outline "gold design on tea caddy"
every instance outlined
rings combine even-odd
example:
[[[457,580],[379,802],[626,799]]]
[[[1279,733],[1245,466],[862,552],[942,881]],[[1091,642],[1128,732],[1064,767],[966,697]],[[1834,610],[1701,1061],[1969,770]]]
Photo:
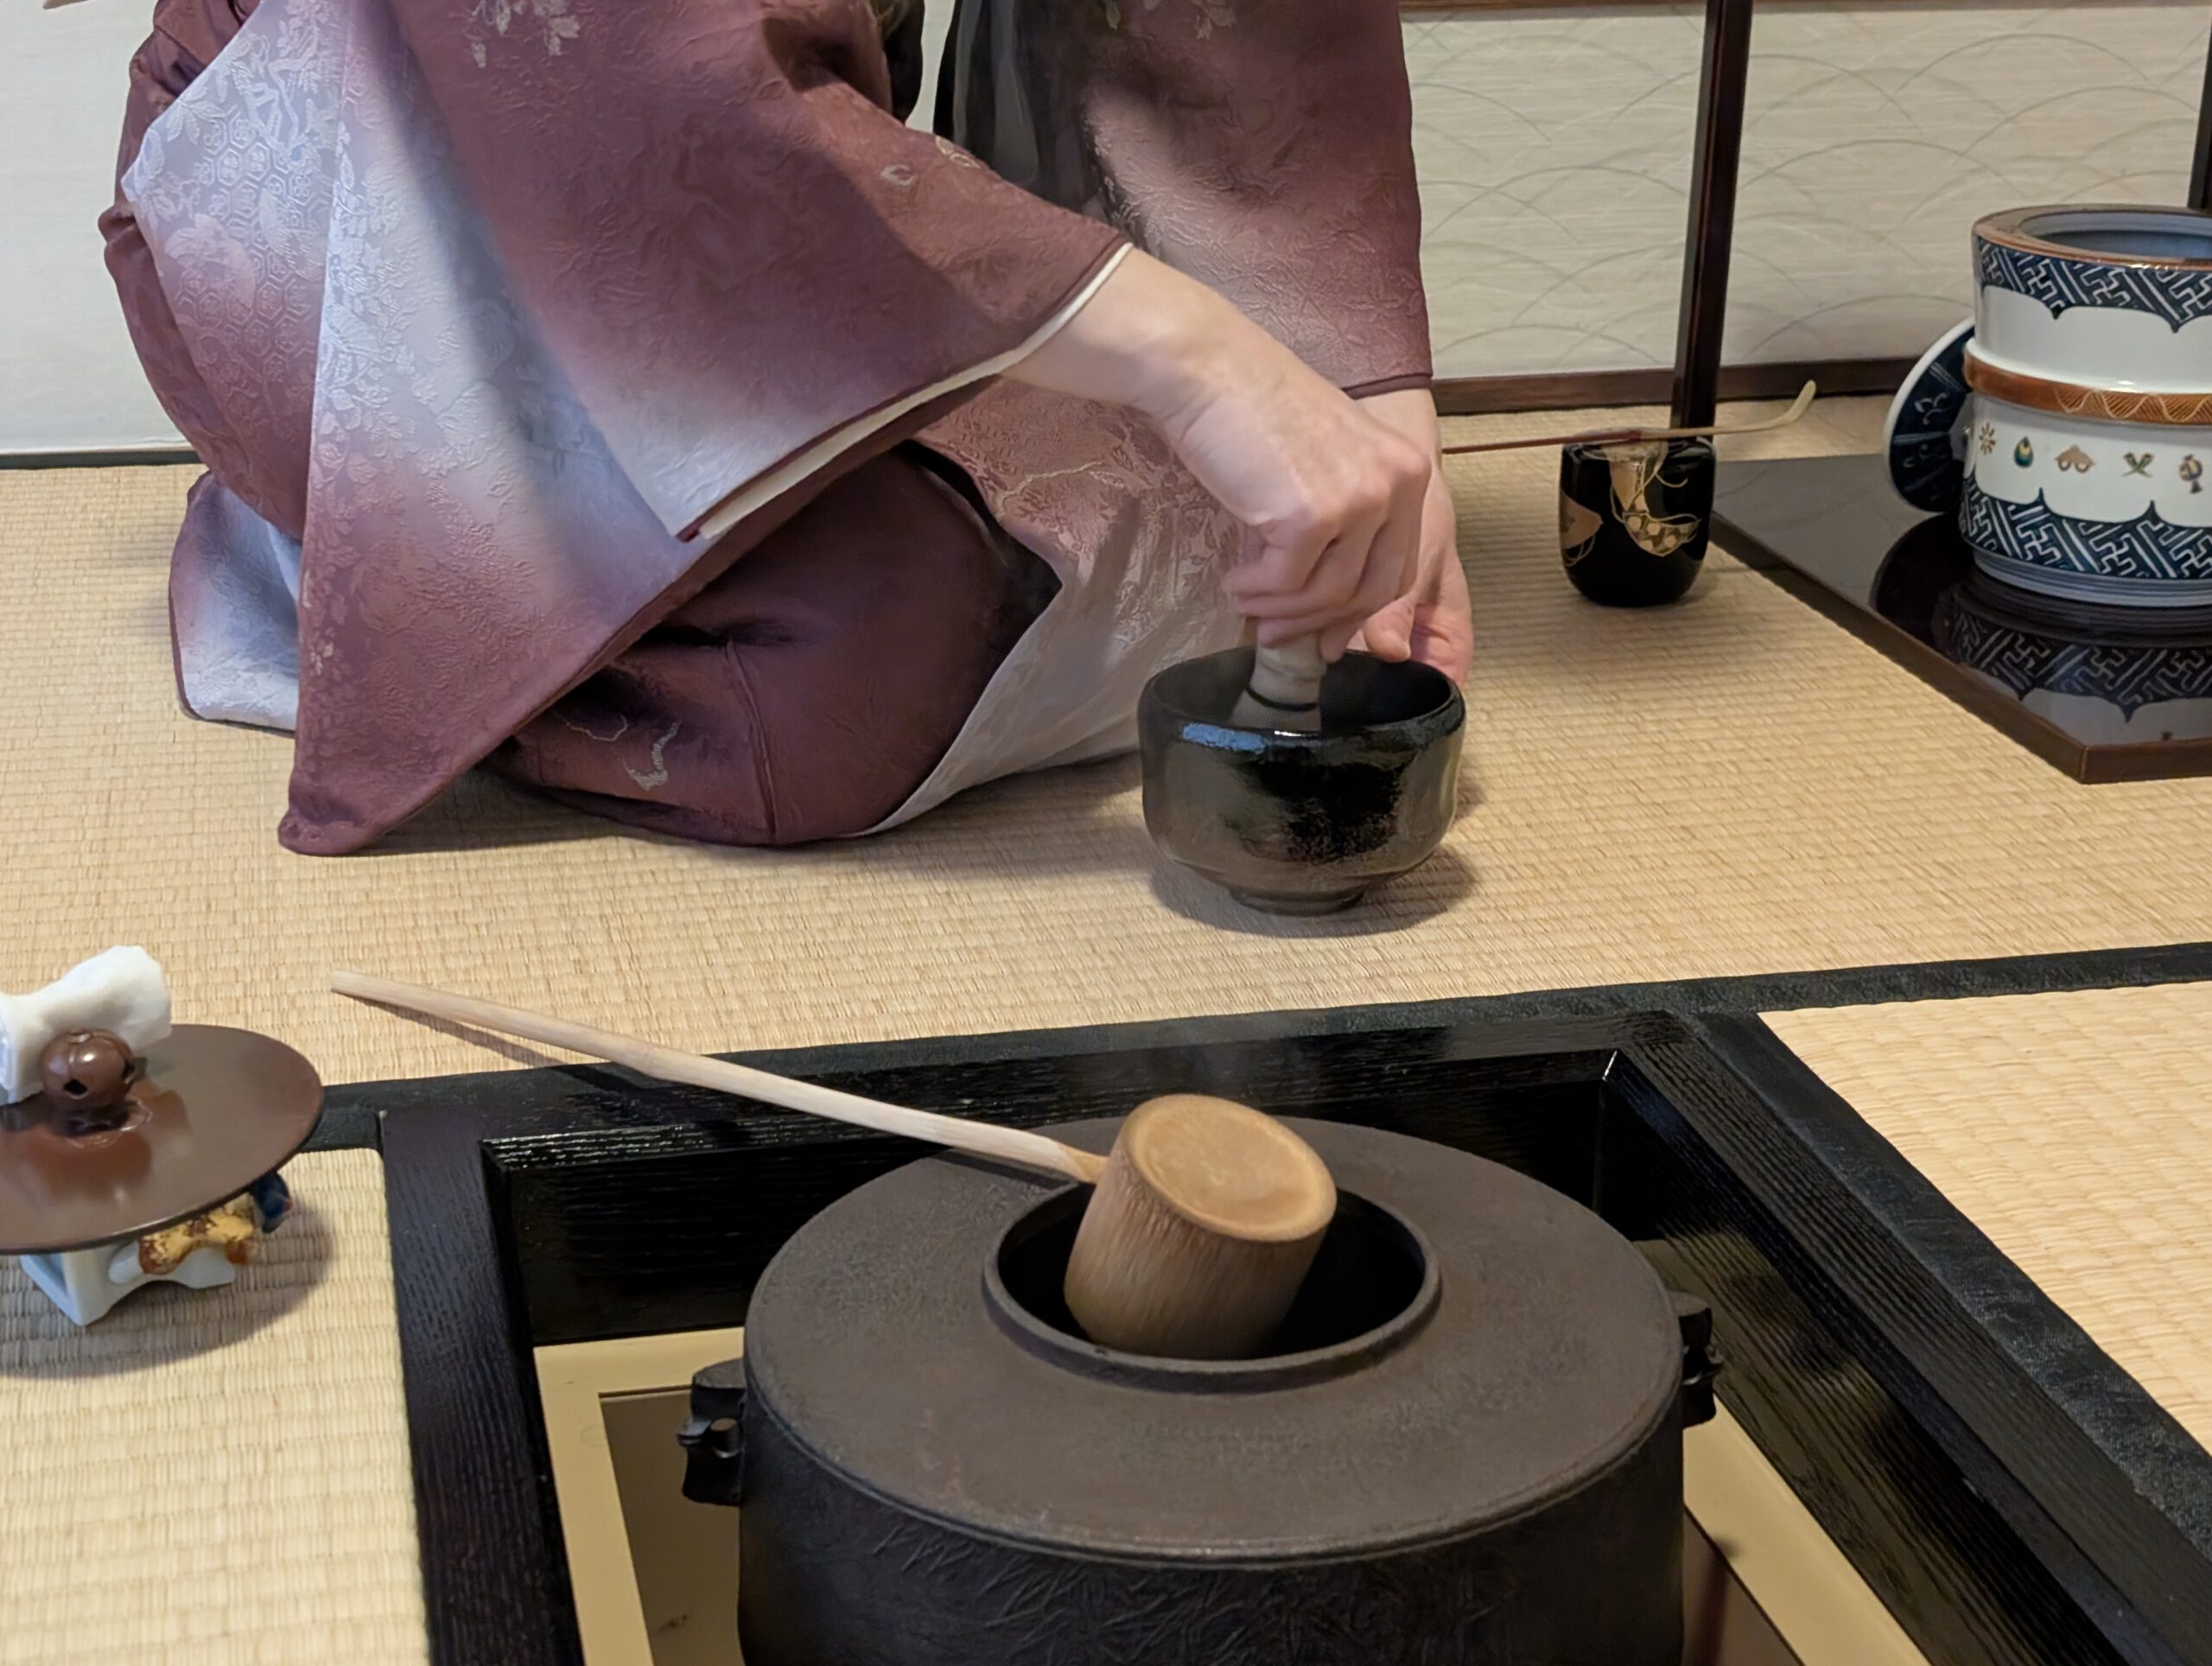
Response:
[[[1996,446],[1996,435],[1993,424],[1985,422],[1980,427],[1978,437],[1978,447],[1980,455],[1986,456],[1993,453]]]
[[[1565,565],[1572,568],[1590,554],[1604,523],[1601,515],[1562,491],[1559,502],[1560,540]]]
[[[2131,452],[2124,452],[2123,455],[2127,465],[2127,474],[2131,476],[2148,476],[2150,467],[2154,459],[2154,455],[2151,453],[2138,454]]]
[[[1633,542],[1648,555],[1662,558],[1676,553],[1697,537],[1703,525],[1700,518],[1694,515],[1661,516],[1650,508],[1649,499],[1653,484],[1678,486],[1688,482],[1666,480],[1662,474],[1669,448],[1662,442],[1605,448],[1599,453],[1608,462],[1613,510]]]
[[[2060,471],[2086,473],[2094,467],[2094,460],[2077,445],[2069,447],[2055,460]]]

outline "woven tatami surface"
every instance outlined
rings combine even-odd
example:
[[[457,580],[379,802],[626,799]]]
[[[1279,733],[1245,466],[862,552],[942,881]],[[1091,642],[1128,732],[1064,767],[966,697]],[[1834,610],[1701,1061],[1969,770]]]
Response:
[[[181,1017],[262,1027],[305,1049],[335,1081],[496,1065],[462,1041],[321,994],[334,964],[431,982],[699,1047],[771,1046],[2212,938],[2212,868],[2201,856],[2212,780],[2086,788],[2069,780],[1756,575],[1720,558],[1687,606],[1645,614],[1600,611],[1573,595],[1557,563],[1553,451],[1467,459],[1456,473],[1479,617],[1465,813],[1441,856],[1348,918],[1270,925],[1159,866],[1143,833],[1130,760],[988,788],[883,839],[801,852],[727,852],[645,839],[525,801],[497,785],[467,784],[378,854],[334,862],[289,856],[275,845],[289,754],[283,738],[192,722],[174,703],[164,606],[165,558],[191,472],[179,468],[0,474],[0,690],[16,720],[2,731],[0,987],[22,988],[112,942],[142,942],[172,969]],[[1869,448],[1879,406],[1852,400],[1762,442],[1769,451]]]
[[[2212,983],[1777,1014],[1767,1020],[1778,1034],[2202,1443],[2212,1447],[2212,1103],[2204,1091],[2208,1036],[2212,1036]]]
[[[0,1664],[29,1666],[416,1666],[428,1659],[379,1161],[372,1153],[309,1154],[287,1167],[297,1209],[231,1287],[203,1293],[157,1286],[137,1293],[87,1331],[68,1324],[14,1263],[0,1262]]]

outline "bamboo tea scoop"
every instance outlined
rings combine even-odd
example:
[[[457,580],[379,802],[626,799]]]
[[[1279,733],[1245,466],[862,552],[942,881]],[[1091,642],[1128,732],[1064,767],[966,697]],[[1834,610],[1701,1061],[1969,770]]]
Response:
[[[1675,428],[1626,428],[1588,430],[1562,435],[1531,436],[1445,446],[1440,448],[1444,455],[1464,455],[1540,447],[1642,442],[1688,438],[1734,436],[1770,431],[1794,424],[1805,415],[1818,391],[1815,382],[1808,380],[1787,410],[1775,417],[1743,424],[1713,424]]]
[[[648,1078],[721,1091],[1096,1185],[1071,1255],[1065,1290],[1071,1311],[1093,1342],[1127,1352],[1193,1358],[1241,1358],[1259,1351],[1288,1312],[1336,1211],[1336,1189],[1323,1161],[1297,1135],[1260,1112],[1225,1100],[1177,1095],[1142,1104],[1127,1118],[1106,1159],[1038,1133],[905,1108],[556,1018],[364,974],[340,970],[331,979],[335,993],[624,1065]]]

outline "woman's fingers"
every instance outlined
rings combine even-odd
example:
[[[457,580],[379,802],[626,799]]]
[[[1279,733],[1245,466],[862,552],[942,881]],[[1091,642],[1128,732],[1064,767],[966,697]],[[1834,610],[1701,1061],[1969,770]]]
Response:
[[[1260,621],[1255,633],[1256,639],[1262,646],[1275,646],[1310,638],[1317,639],[1324,658],[1332,663],[1344,655],[1361,631],[1361,621],[1345,617],[1316,628],[1306,625],[1268,621]]]
[[[1402,661],[1412,657],[1416,597],[1409,595],[1397,599],[1367,620],[1359,634],[1365,650],[1386,660]]]
[[[1347,597],[1335,579],[1324,579],[1322,593],[1256,604],[1239,604],[1243,612],[1260,623],[1270,641],[1326,632],[1342,623],[1346,642],[1365,620],[1411,589],[1402,563],[1381,554],[1376,544],[1362,556],[1332,550],[1325,563],[1358,568],[1351,592]]]
[[[1271,638],[1325,632],[1342,622],[1348,628],[1339,634],[1347,642],[1363,620],[1416,585],[1421,566],[1421,520],[1423,483],[1389,479],[1392,459],[1385,458],[1361,494],[1362,507],[1343,518],[1338,533],[1309,564],[1301,548],[1287,556],[1271,550],[1231,571],[1224,586],[1231,601],[1249,617],[1272,626]],[[1282,579],[1303,566],[1303,581],[1287,584]]]
[[[1368,617],[1417,584],[1421,495],[1436,462],[1433,402],[1416,390],[1363,408],[1212,291],[1145,255],[1130,255],[1065,327],[1010,372],[1033,385],[1134,407],[1151,421],[1192,474],[1253,537],[1256,552],[1224,578],[1232,604],[1274,633],[1317,633],[1339,648]]]
[[[1427,473],[1421,506],[1416,576],[1406,593],[1387,602],[1367,620],[1360,634],[1363,647],[1382,658],[1418,660],[1463,682],[1471,666],[1472,633],[1467,582],[1458,553],[1457,508],[1440,467],[1433,461]],[[1375,396],[1363,406],[1433,455],[1439,442],[1433,402],[1424,390]]]
[[[1286,525],[1263,528],[1264,544],[1259,556],[1233,569],[1224,581],[1224,591],[1250,618],[1284,618],[1318,613],[1329,619],[1351,604],[1359,590],[1370,556],[1389,525],[1395,507],[1389,486],[1376,470],[1367,478],[1313,488]]]
[[[1421,602],[1414,610],[1411,645],[1413,657],[1441,672],[1458,684],[1463,684],[1471,672],[1474,645],[1470,591],[1465,573],[1455,552],[1440,573],[1433,598]]]
[[[1223,582],[1225,594],[1249,617],[1265,620],[1296,618],[1319,607],[1325,611],[1336,605],[1327,599],[1333,594],[1347,595],[1357,587],[1358,570],[1355,564],[1347,572],[1347,561],[1357,563],[1359,554],[1347,551],[1348,538],[1338,537],[1329,540],[1310,556],[1302,550],[1287,557],[1264,545],[1259,556],[1231,570]],[[1286,581],[1285,575],[1297,571],[1298,577]],[[1372,528],[1363,535],[1371,541]]]
[[[1319,640],[1324,658],[1332,664],[1343,657],[1349,649],[1352,639],[1359,634],[1359,622],[1356,620],[1346,619],[1320,633]]]
[[[1432,465],[1428,460],[1414,452],[1414,466],[1399,483],[1390,518],[1378,537],[1376,556],[1370,563],[1371,580],[1354,599],[1357,617],[1363,619],[1401,596],[1414,592],[1420,586],[1423,566],[1424,509]]]
[[[1361,590],[1380,528],[1379,523],[1352,526],[1326,546],[1300,585],[1290,589],[1271,589],[1259,575],[1243,578],[1243,569],[1233,570],[1224,587],[1230,598],[1248,617],[1262,620],[1300,621],[1307,631],[1319,628],[1354,606]]]
[[[1264,606],[1279,598],[1302,595],[1308,589],[1333,540],[1332,528],[1322,526],[1311,530],[1255,533],[1255,552],[1230,570],[1224,581],[1224,588],[1233,602],[1249,613],[1254,606]]]

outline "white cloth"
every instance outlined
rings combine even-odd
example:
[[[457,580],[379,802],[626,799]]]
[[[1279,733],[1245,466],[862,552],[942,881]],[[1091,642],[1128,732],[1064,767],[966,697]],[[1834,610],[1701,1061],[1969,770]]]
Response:
[[[54,1040],[70,1030],[90,1029],[112,1033],[139,1053],[169,1036],[171,1027],[171,997],[162,969],[142,947],[117,947],[89,959],[44,989],[25,995],[0,995],[0,1098],[11,1104],[41,1092],[41,1055]]]
[[[1007,776],[1112,756],[1135,745],[1138,700],[1147,680],[1172,664],[1239,644],[1247,627],[1224,596],[1220,580],[1242,550],[1243,529],[1173,458],[1159,436],[1137,415],[1002,382],[934,428],[927,437],[969,470],[1001,525],[1054,569],[1061,588],[1001,663],[942,760],[909,799],[870,833],[898,826],[971,787]]]
[[[301,546],[210,478],[197,487],[188,509],[188,535],[201,540],[218,540],[232,558],[200,583],[172,582],[171,607],[180,690],[189,712],[204,720],[294,732],[297,724]]]

